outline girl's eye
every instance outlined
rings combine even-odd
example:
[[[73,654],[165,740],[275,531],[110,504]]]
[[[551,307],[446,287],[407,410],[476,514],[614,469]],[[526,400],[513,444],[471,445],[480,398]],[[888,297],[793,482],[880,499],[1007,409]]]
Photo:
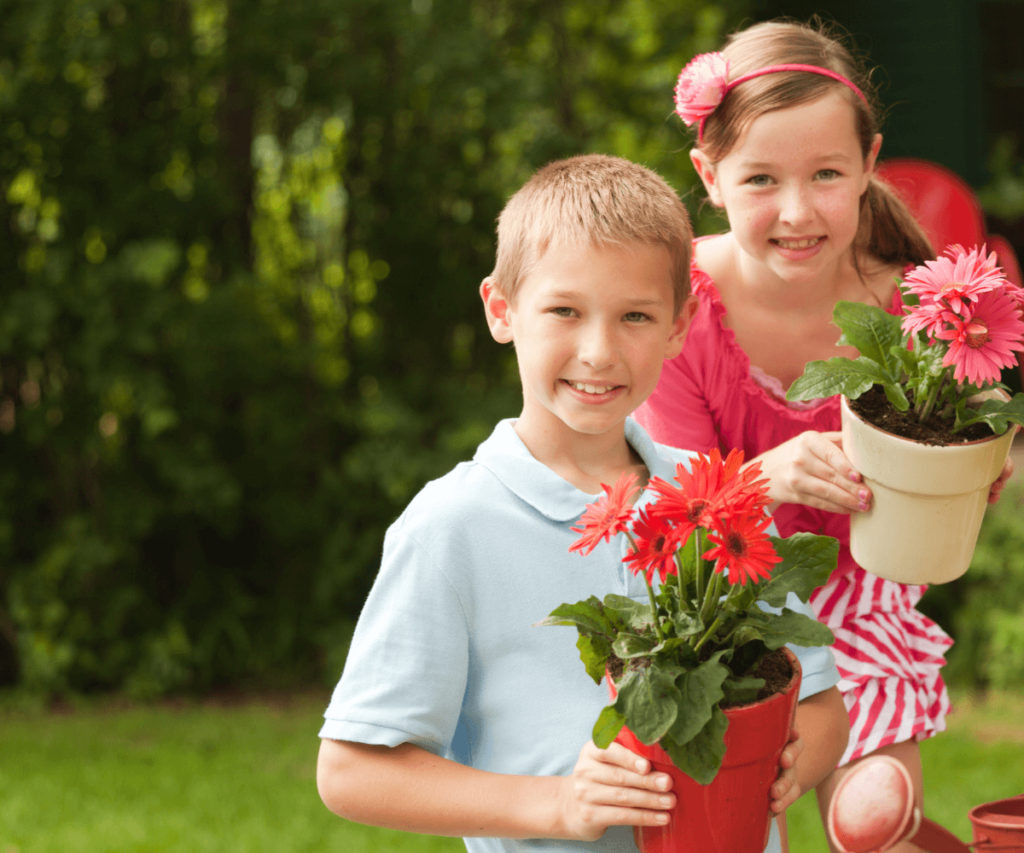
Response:
[[[764,187],[770,185],[772,179],[769,175],[761,174],[750,177],[747,181],[747,183],[756,187]]]
[[[574,309],[567,307],[558,307],[551,309],[552,313],[559,317],[563,317],[568,318],[574,316]]]

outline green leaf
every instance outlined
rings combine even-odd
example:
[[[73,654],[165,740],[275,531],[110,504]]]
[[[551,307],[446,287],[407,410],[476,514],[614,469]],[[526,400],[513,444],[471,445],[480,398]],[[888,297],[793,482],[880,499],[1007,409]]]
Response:
[[[1024,424],[1024,394],[1016,394],[1010,401],[987,400],[972,414],[970,408],[965,411],[966,418],[955,428],[958,430],[973,423],[986,422],[995,434],[1000,435],[1004,433],[1011,423]]]
[[[587,673],[598,685],[604,676],[611,650],[611,643],[607,637],[602,635],[589,635],[580,634],[576,644]]]
[[[729,677],[722,686],[725,702],[737,705],[752,703],[756,698],[758,693],[765,684],[765,680],[760,678],[753,678]]]
[[[548,626],[557,625],[577,627],[580,632],[588,635],[593,634],[605,635],[611,637],[617,634],[616,628],[603,611],[604,605],[594,595],[585,600],[574,604],[563,604],[558,606],[549,616],[535,624],[535,626]]]
[[[607,594],[604,599],[605,614],[611,615],[610,611],[619,617],[622,623],[635,631],[652,625],[652,616],[650,604],[646,602],[640,602],[628,597],[616,594]]]
[[[773,567],[771,579],[758,590],[758,599],[774,607],[783,607],[789,592],[794,592],[805,604],[814,589],[824,584],[837,565],[839,544],[835,538],[801,532],[792,535],[786,539],[771,537],[771,542],[782,562]]]
[[[888,402],[898,411],[905,412],[911,407],[907,398],[902,385],[894,383],[886,383],[882,386]]]
[[[626,723],[641,742],[648,745],[657,742],[676,720],[681,696],[674,684],[674,675],[664,669],[656,669],[652,667],[636,671],[634,677],[621,683],[615,707],[625,717]]]
[[[689,637],[703,632],[705,629],[704,625],[698,614],[694,613],[680,612],[676,612],[672,621],[677,637]]]
[[[695,669],[678,676],[675,682],[681,698],[678,715],[668,734],[677,744],[682,745],[688,742],[699,733],[711,718],[713,709],[723,698],[722,684],[730,675],[729,670],[719,662],[722,653],[718,653]]]
[[[849,345],[857,348],[861,356],[874,362],[890,375],[898,374],[898,364],[894,363],[891,352],[891,348],[902,343],[901,317],[890,314],[878,306],[872,306],[857,302],[840,301],[836,304],[833,314],[833,322],[842,329],[842,334],[837,342],[838,346]]]
[[[863,357],[853,360],[840,357],[836,357],[825,361],[813,361],[807,364],[803,373],[791,386],[786,395],[786,400],[795,401],[823,398],[841,394],[854,400],[874,385],[896,384],[892,378],[873,360]]]
[[[592,730],[592,739],[595,745],[603,749],[607,748],[614,740],[625,723],[625,718],[616,708],[614,704],[603,708]]]
[[[715,778],[725,755],[724,737],[729,724],[725,713],[718,708],[714,708],[711,718],[698,734],[685,744],[679,745],[670,737],[663,739],[661,745],[669,754],[676,766],[700,784],[707,785]]]
[[[655,635],[641,635],[630,633],[621,633],[612,644],[612,649],[618,657],[624,660],[648,656],[660,650],[662,646]]]
[[[801,646],[816,646],[831,645],[834,641],[834,636],[829,628],[816,620],[785,607],[780,614],[759,613],[752,611],[744,621],[738,626],[733,635],[733,641],[738,646],[753,640],[761,640],[769,650],[775,650],[789,643]]]

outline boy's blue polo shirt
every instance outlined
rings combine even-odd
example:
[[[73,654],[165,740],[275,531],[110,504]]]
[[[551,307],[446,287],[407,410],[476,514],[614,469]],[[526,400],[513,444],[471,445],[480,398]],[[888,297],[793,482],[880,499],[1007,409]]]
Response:
[[[586,558],[568,551],[578,535],[570,530],[595,496],[582,492],[532,457],[513,429],[514,421],[504,420],[479,447],[473,459],[426,486],[387,532],[380,571],[360,617],[342,676],[326,712],[319,737],[391,746],[408,742],[482,770],[522,775],[567,775],[571,772],[601,708],[608,703],[607,687],[588,678],[576,649],[577,632],[569,627],[532,627],[560,604],[614,592],[647,602],[645,583],[622,566],[625,536],[601,545]],[[597,842],[466,838],[470,853],[506,851],[635,851],[631,828],[613,827]],[[655,444],[635,421],[626,421],[626,438],[653,474],[671,480],[677,463],[694,455]],[[828,648],[795,649],[803,668],[801,699],[837,684],[839,676]],[[793,595],[789,606],[811,614]],[[768,850],[780,849],[774,827]]]

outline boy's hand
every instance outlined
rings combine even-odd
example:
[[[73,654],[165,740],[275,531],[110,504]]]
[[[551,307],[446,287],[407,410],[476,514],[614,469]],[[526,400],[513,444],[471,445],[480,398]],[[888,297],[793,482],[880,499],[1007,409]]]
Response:
[[[790,733],[790,740],[780,758],[780,772],[779,776],[770,789],[770,808],[773,813],[780,814],[797,800],[803,792],[797,778],[796,766],[798,759],[804,748],[804,743],[797,729],[793,728]]]
[[[669,817],[666,811],[675,805],[675,795],[670,793],[671,777],[664,773],[652,772],[651,764],[615,741],[606,749],[600,749],[591,741],[584,746],[572,774],[562,778],[560,812],[565,835],[576,840],[592,841],[601,837],[609,826],[623,825],[644,826],[666,825]]]

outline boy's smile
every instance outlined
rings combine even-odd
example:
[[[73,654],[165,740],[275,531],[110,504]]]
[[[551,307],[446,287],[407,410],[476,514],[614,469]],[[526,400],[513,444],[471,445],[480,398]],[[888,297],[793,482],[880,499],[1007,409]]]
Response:
[[[538,446],[571,448],[584,436],[622,438],[625,419],[654,391],[664,360],[680,353],[690,312],[685,309],[675,317],[670,254],[662,245],[640,243],[625,246],[583,247],[552,246],[523,280],[511,307],[489,281],[481,288],[492,333],[499,342],[514,342],[523,386],[524,407],[515,429],[532,452]]]

